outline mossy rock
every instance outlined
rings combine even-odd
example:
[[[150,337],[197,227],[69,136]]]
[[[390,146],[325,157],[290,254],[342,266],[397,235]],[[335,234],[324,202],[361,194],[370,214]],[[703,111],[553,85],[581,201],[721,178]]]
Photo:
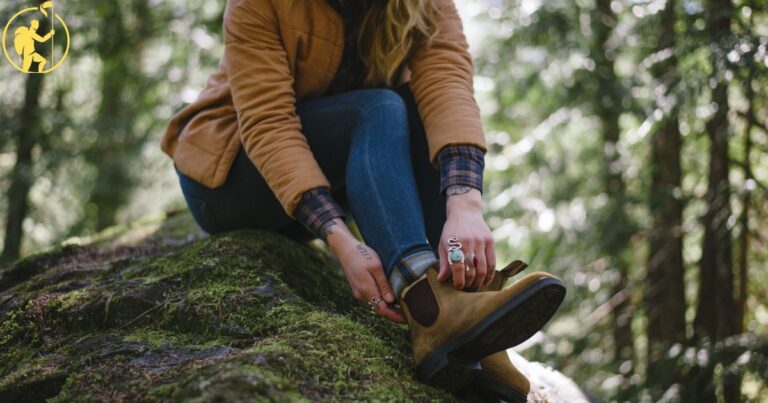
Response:
[[[374,316],[352,297],[336,262],[321,248],[300,244],[271,232],[244,230],[209,237],[199,232],[188,214],[177,213],[115,228],[90,239],[71,243],[19,261],[0,272],[0,402],[124,400],[128,401],[397,400],[455,400],[454,396],[416,382],[404,327]]]

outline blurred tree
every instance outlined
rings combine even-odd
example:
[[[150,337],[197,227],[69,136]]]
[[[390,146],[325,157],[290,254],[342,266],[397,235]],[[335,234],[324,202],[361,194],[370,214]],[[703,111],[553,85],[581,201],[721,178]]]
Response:
[[[24,101],[18,113],[19,124],[14,136],[16,141],[16,161],[10,176],[10,184],[7,192],[8,202],[6,217],[4,247],[0,259],[0,264],[11,262],[19,258],[21,250],[23,237],[23,223],[29,212],[29,193],[36,179],[34,172],[33,150],[43,135],[40,120],[40,97],[42,92],[45,75],[39,74],[29,74],[26,80]]]
[[[656,124],[651,138],[649,211],[653,221],[648,238],[649,245],[647,267],[647,291],[645,297],[648,320],[647,330],[648,344],[648,363],[646,375],[652,383],[666,385],[681,381],[678,365],[666,353],[674,343],[683,343],[686,339],[684,267],[683,260],[683,204],[681,190],[681,152],[682,142],[679,126],[680,101],[676,89],[680,82],[677,64],[675,23],[677,2],[673,0],[668,0],[653,22],[656,26],[655,39],[657,46],[649,57],[655,88],[651,89],[655,95],[650,116],[660,112],[662,117]]]
[[[150,134],[138,132],[134,124],[144,104],[141,100],[142,95],[141,74],[143,42],[151,35],[148,0],[135,0],[130,3],[133,14],[129,16],[122,10],[126,3],[114,0],[100,1],[97,9],[103,25],[96,46],[102,65],[100,80],[101,101],[93,126],[96,131],[96,140],[85,152],[87,162],[96,168],[96,177],[86,205],[86,214],[74,232],[79,233],[86,229],[98,231],[116,223],[118,211],[129,201],[138,180],[135,167],[136,159]],[[132,26],[128,26],[127,20],[136,21]]]
[[[617,360],[633,359],[633,349],[631,325],[632,311],[629,296],[628,265],[626,251],[633,229],[626,211],[626,186],[622,177],[624,169],[619,150],[621,130],[619,124],[619,119],[622,112],[622,98],[624,91],[616,74],[614,65],[615,51],[607,46],[617,22],[616,16],[611,8],[611,0],[596,0],[591,17],[592,41],[589,55],[595,64],[592,78],[596,83],[593,108],[600,122],[600,131],[603,144],[603,190],[608,197],[607,203],[600,221],[600,231],[604,237],[601,241],[604,253],[610,267],[616,269],[616,277],[613,284],[612,293],[618,302],[613,306],[614,325],[613,327],[614,353]]]
[[[732,217],[731,200],[729,141],[731,130],[729,119],[729,80],[725,77],[728,73],[727,54],[733,43],[731,27],[734,9],[731,0],[708,0],[707,5],[707,17],[708,29],[711,40],[711,80],[714,84],[711,95],[714,112],[705,127],[710,141],[708,187],[706,196],[707,210],[702,218],[704,233],[700,266],[700,280],[698,304],[694,324],[695,336],[700,339],[705,337],[714,342],[738,333],[742,319],[737,316],[739,311],[734,296],[734,280],[732,250],[732,238],[729,221]],[[723,393],[727,402],[740,401],[740,383],[737,377],[726,376]],[[717,402],[714,384],[703,375],[698,390],[702,394],[697,400],[703,403]]]
[[[6,212],[4,245],[0,258],[0,264],[7,263],[19,258],[21,253],[24,234],[23,224],[30,211],[29,197],[30,191],[36,180],[34,165],[33,151],[40,141],[45,137],[41,123],[40,103],[45,75],[39,74],[30,74],[26,77],[23,103],[17,113],[18,123],[15,128],[13,135],[16,144],[15,153],[15,163],[10,175],[10,182],[7,192],[7,208]],[[51,26],[47,18],[41,20],[38,33],[43,36],[47,35]],[[50,48],[50,42],[37,44],[35,49],[42,54],[46,54]],[[33,63],[32,69],[37,68]],[[37,4],[43,4],[42,0]]]
[[[737,325],[739,334],[744,331],[744,321],[747,310],[751,235],[750,222],[750,215],[752,211],[752,195],[756,184],[751,159],[753,152],[753,132],[758,121],[756,103],[760,102],[758,93],[756,89],[759,84],[757,80],[758,64],[755,60],[759,46],[752,46],[743,57],[746,62],[746,74],[743,78],[742,85],[747,105],[746,110],[742,116],[745,124],[743,140],[743,151],[741,168],[743,172],[745,185],[742,190],[741,201],[742,210],[739,216],[738,274],[737,281],[738,287],[736,291],[738,312],[737,317],[741,319]],[[754,12],[750,12],[746,20],[746,26],[748,30],[755,26]],[[749,10],[755,9],[755,1],[749,1],[745,7],[753,6]]]
[[[547,2],[489,0],[488,21],[494,36],[478,58],[479,83],[490,90],[489,140],[489,215],[502,244],[499,251],[530,254],[533,264],[564,276],[572,286],[561,310],[562,324],[578,321],[579,331],[555,331],[550,344],[530,352],[577,377],[589,387],[600,388],[608,401],[638,400],[697,401],[716,391],[721,402],[738,397],[738,375],[760,367],[761,357],[749,359],[735,339],[716,338],[708,345],[691,326],[701,299],[720,300],[721,280],[700,285],[701,270],[688,270],[704,264],[711,252],[715,217],[725,223],[728,235],[738,225],[739,242],[716,244],[720,257],[737,245],[739,274],[730,280],[730,308],[719,306],[719,316],[730,310],[730,319],[741,314],[734,307],[743,304],[753,330],[765,308],[765,287],[747,282],[747,273],[757,273],[764,284],[765,250],[749,249],[750,239],[765,245],[765,226],[758,225],[750,232],[749,220],[765,216],[765,203],[741,194],[721,217],[712,213],[712,189],[725,188],[727,196],[738,179],[738,172],[718,173],[707,189],[707,148],[713,149],[713,168],[738,163],[744,174],[743,189],[764,188],[755,175],[767,166],[734,118],[738,115],[757,114],[753,127],[763,127],[766,115],[760,101],[767,75],[755,74],[763,84],[753,84],[751,93],[730,65],[751,59],[758,72],[766,69],[766,2],[741,2],[738,38],[713,28],[709,3],[701,1],[599,1],[563,0]],[[645,228],[647,249],[637,242],[635,221]],[[717,126],[732,134],[718,143],[710,141]],[[696,316],[701,323],[712,319],[713,311]],[[636,310],[632,302],[643,298],[645,310]],[[616,345],[616,356],[608,357],[605,346]],[[746,105],[738,88],[756,111],[732,105]],[[545,219],[554,209],[556,218],[554,226]],[[753,139],[767,137],[750,128]],[[646,266],[641,276],[632,268]],[[704,209],[712,220],[700,219]]]

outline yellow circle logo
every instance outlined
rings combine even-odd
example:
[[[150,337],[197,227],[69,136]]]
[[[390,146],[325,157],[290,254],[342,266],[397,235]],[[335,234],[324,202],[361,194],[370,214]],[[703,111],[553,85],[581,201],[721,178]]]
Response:
[[[53,1],[46,1],[38,7],[32,7],[21,10],[12,17],[4,27],[2,35],[2,46],[5,57],[12,66],[23,73],[38,74],[50,73],[62,65],[68,54],[70,43],[70,35],[66,24],[60,15],[55,12]],[[64,53],[56,54],[55,41],[65,39]],[[47,51],[38,51],[38,44],[42,44],[50,42]],[[39,31],[48,32],[44,35],[40,35]]]

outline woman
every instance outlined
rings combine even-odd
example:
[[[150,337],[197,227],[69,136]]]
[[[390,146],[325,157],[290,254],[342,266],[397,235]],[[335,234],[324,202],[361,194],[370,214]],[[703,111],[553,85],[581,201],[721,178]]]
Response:
[[[355,298],[368,303],[376,314],[410,326],[417,377],[424,382],[454,391],[473,383],[508,400],[524,399],[528,381],[511,366],[504,350],[527,339],[553,315],[565,292],[558,280],[543,273],[530,274],[503,291],[467,292],[488,288],[495,274],[495,255],[492,235],[482,216],[482,169],[486,146],[472,87],[473,65],[453,0],[230,0],[224,18],[225,52],[218,69],[197,101],[180,111],[170,123],[161,147],[174,161],[186,201],[200,227],[212,233],[240,228],[274,229],[295,239],[323,238],[338,258]],[[366,243],[362,244],[351,233],[345,222],[353,217]]]

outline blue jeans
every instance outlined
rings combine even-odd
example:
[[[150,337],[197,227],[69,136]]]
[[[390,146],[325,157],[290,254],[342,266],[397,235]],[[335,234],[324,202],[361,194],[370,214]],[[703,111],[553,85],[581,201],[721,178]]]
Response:
[[[414,262],[407,260],[409,256],[420,256],[432,263],[446,218],[445,203],[439,192],[440,173],[430,164],[426,136],[413,95],[406,83],[395,90],[381,89],[356,90],[330,96],[297,101],[296,109],[302,125],[302,131],[320,167],[330,182],[333,196],[343,209],[354,218],[366,243],[378,253],[390,281],[394,280],[393,270],[398,272],[405,284],[412,282],[426,268],[414,268]],[[211,190],[177,171],[184,196],[194,217],[203,230],[212,233],[244,228],[272,230],[300,241],[312,239],[312,235],[300,224],[287,215],[255,166],[241,148],[223,186]]]

